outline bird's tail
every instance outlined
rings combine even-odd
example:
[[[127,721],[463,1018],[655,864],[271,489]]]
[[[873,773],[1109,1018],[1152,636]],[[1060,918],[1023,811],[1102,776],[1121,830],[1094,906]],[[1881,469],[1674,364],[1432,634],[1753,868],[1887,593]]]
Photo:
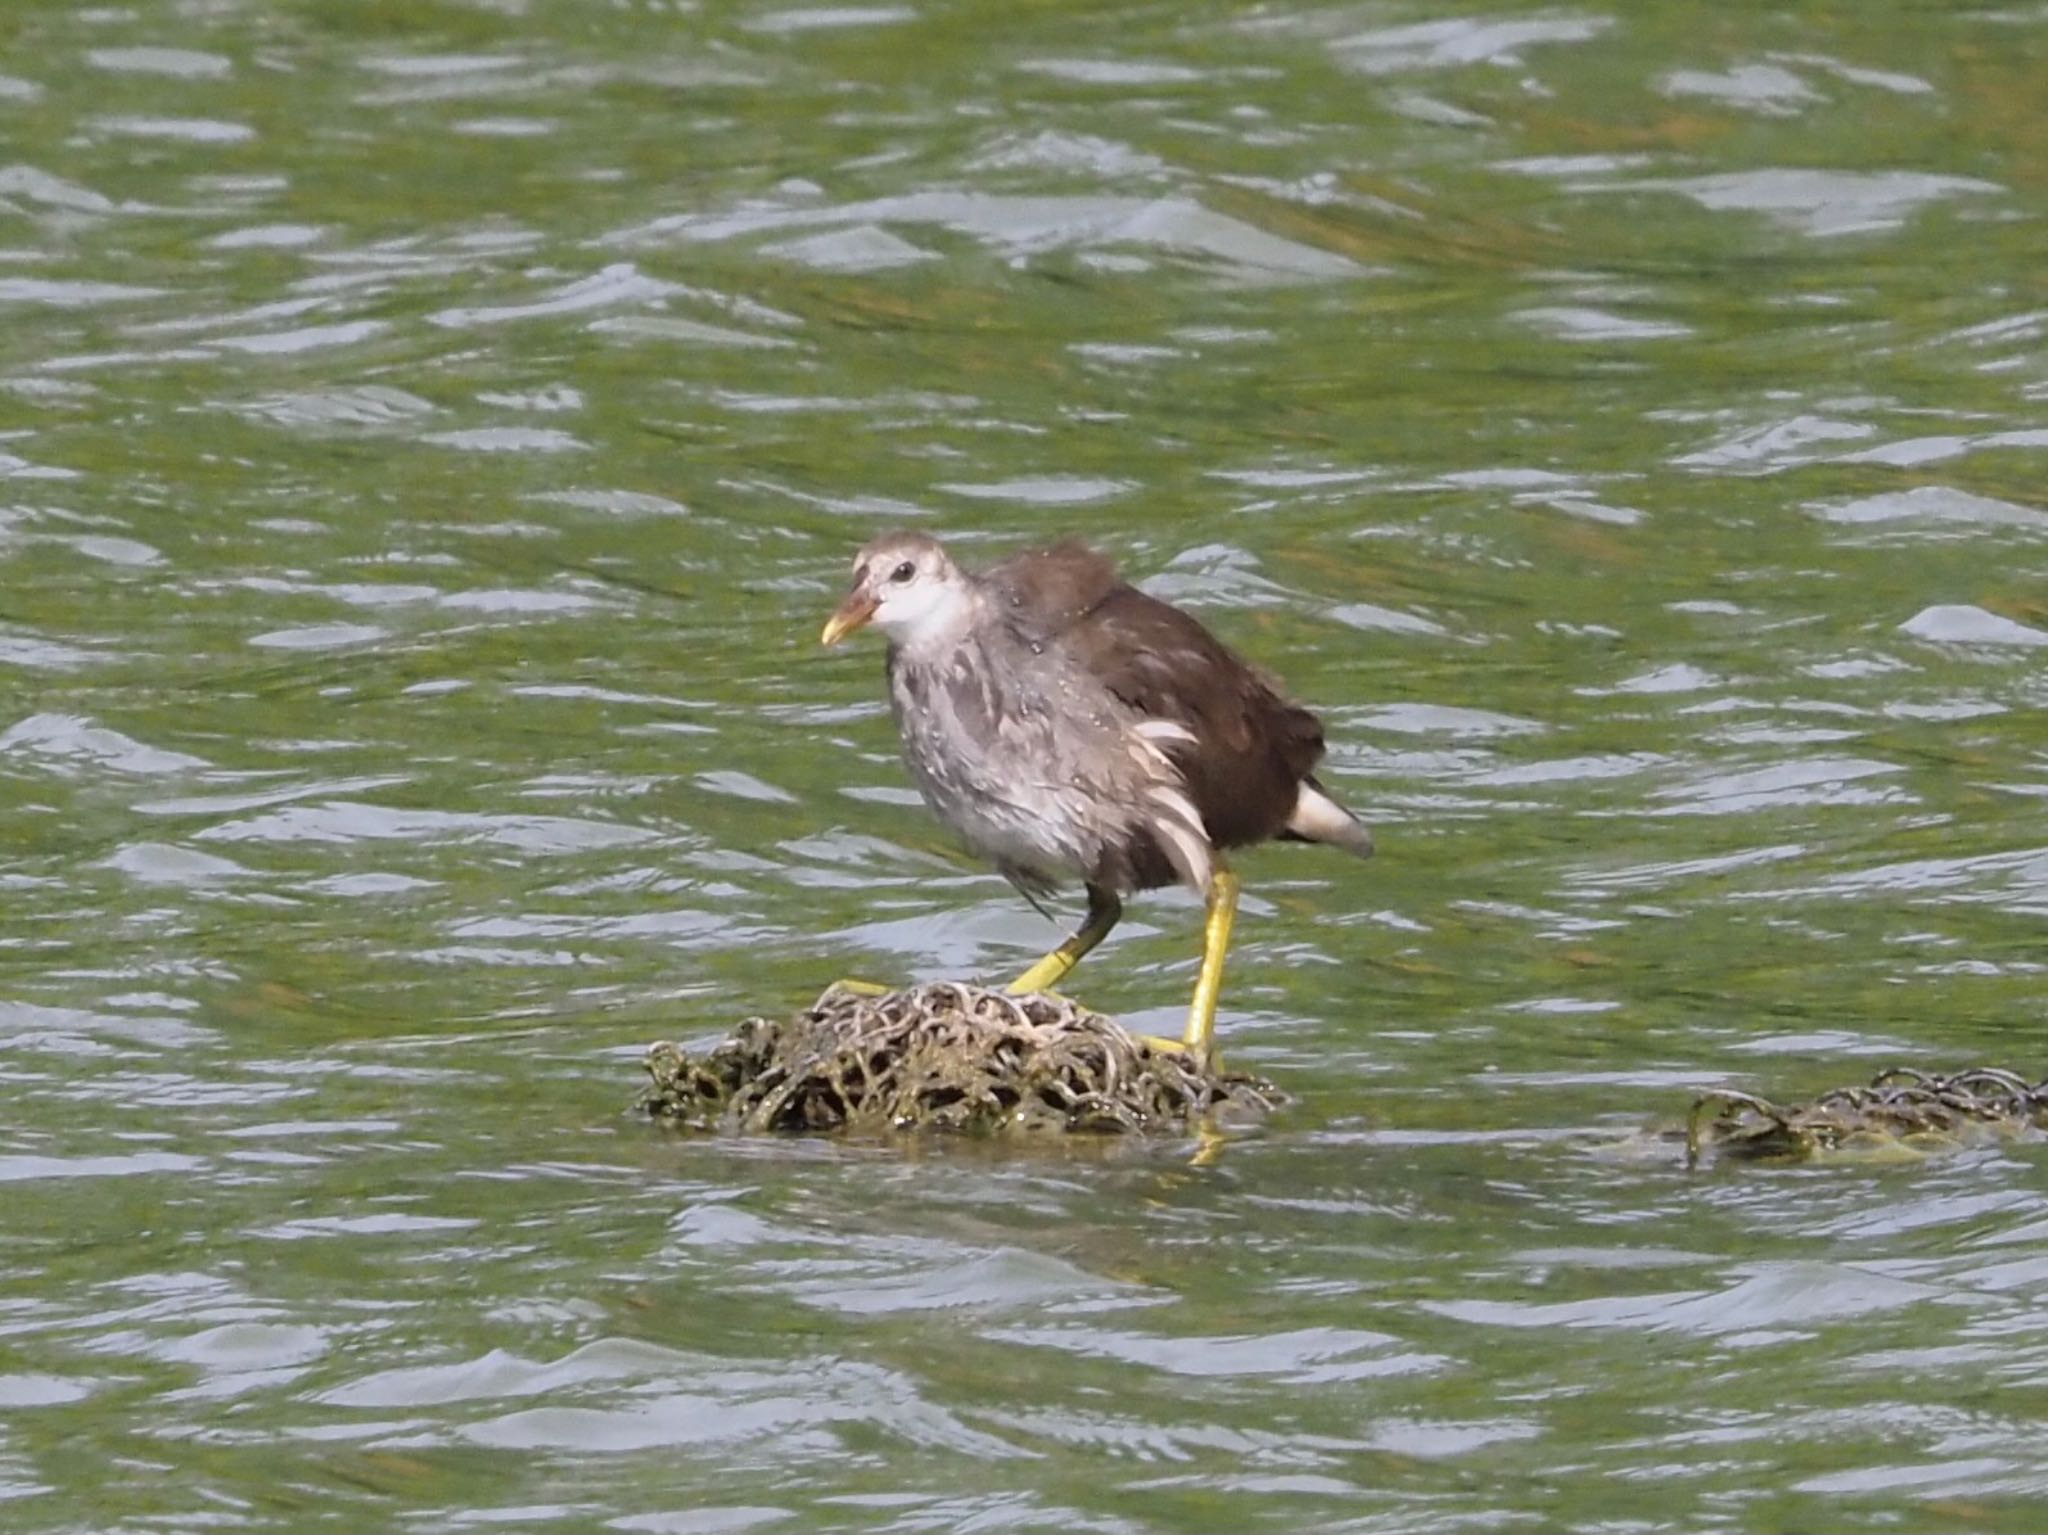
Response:
[[[1371,830],[1327,793],[1312,776],[1302,779],[1295,806],[1286,823],[1285,833],[1294,839],[1334,846],[1362,858],[1373,856],[1374,844]]]

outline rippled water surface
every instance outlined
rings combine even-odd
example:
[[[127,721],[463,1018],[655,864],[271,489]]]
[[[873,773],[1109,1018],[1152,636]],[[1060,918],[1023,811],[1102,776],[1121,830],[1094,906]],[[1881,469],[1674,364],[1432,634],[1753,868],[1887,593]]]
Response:
[[[12,0],[0,22],[0,825],[0,1525],[11,1531],[1676,1531],[2033,1529],[2048,1494],[2048,1157],[2027,1141],[1914,1160],[1687,1173],[1653,1130],[1715,1083],[1796,1098],[1899,1061],[2041,1070],[2047,888],[2048,8],[1984,7],[785,4],[569,0]],[[916,807],[882,707],[875,646],[815,646],[856,544],[907,523],[989,553],[1079,531],[1285,677],[1328,721],[1331,782],[1379,827],[1375,864],[1296,847],[1252,852],[1222,1038],[1298,1101],[1222,1153],[684,1140],[631,1114],[643,1045],[795,1005],[837,974],[1002,976],[1058,935]],[[1196,908],[1148,897],[1073,989],[1144,1027],[1174,1029],[1191,980]]]

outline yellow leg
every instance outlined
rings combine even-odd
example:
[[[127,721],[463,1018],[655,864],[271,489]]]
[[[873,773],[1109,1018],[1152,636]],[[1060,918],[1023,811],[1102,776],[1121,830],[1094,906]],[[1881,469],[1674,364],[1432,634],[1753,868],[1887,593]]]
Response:
[[[1231,935],[1240,887],[1239,879],[1227,869],[1217,868],[1211,877],[1204,933],[1204,950],[1184,1038],[1185,1047],[1205,1064],[1213,1063],[1215,1014],[1220,993],[1224,961]]]
[[[828,990],[835,989],[862,996],[880,996],[888,994],[895,988],[879,983],[849,976],[838,978]]]
[[[1088,909],[1083,924],[1069,939],[1029,968],[1006,988],[1012,996],[1046,991],[1058,984],[1076,964],[1106,937],[1121,917],[1121,903],[1115,893],[1091,884],[1088,888]]]

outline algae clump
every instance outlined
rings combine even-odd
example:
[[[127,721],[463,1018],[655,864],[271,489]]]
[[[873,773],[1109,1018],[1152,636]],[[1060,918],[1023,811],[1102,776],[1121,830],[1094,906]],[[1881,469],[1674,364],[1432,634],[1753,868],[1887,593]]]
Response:
[[[1703,1093],[1694,1103],[1685,1128],[1688,1166],[1697,1165],[1705,1150],[1745,1160],[1798,1161],[1833,1154],[1912,1154],[1953,1148],[1990,1136],[2024,1135],[2048,1129],[2048,1079],[2035,1084],[2004,1068],[1980,1066],[1946,1076],[1901,1066],[1881,1072],[1867,1085],[1832,1089],[1807,1103],[1782,1106],[1754,1094],[1725,1089]]]
[[[1014,996],[961,982],[939,982],[872,995],[836,984],[786,1021],[750,1017],[728,1038],[698,1057],[668,1043],[653,1045],[645,1062],[653,1083],[641,1102],[651,1115],[700,1127],[740,1132],[932,1130],[959,1132],[1186,1134],[1213,1123],[1240,1123],[1264,1115],[1285,1100],[1277,1088],[1253,1076],[1223,1071],[1126,1030],[1112,1019],[1051,993]]]

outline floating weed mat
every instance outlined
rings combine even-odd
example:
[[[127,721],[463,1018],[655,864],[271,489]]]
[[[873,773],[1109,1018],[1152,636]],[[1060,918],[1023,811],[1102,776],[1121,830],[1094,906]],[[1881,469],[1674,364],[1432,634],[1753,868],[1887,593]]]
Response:
[[[1285,1100],[1277,1088],[1255,1077],[1208,1070],[1184,1053],[1158,1048],[1110,1019],[1053,994],[1017,996],[945,981],[871,996],[836,985],[785,1022],[753,1017],[700,1058],[668,1043],[652,1047],[645,1064],[654,1082],[642,1102],[654,1116],[732,1132],[897,1131],[1184,1134],[1208,1122],[1239,1123],[1262,1116]]]
[[[1803,1160],[1834,1152],[1923,1152],[1947,1149],[1988,1138],[2048,1129],[2048,1079],[2032,1084],[2008,1070],[1981,1066],[1946,1077],[1910,1068],[1893,1068],[1877,1075],[1868,1086],[1838,1088],[1807,1103],[1781,1107],[1761,1097],[1727,1089],[1704,1094],[1695,1101],[1686,1125],[1687,1165],[1696,1167],[1704,1151],[1747,1160]]]

